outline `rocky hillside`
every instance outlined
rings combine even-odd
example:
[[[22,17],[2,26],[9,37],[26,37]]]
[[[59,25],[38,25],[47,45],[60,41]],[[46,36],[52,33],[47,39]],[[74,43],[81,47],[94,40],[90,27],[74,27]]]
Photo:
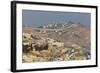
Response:
[[[89,26],[84,26],[80,24],[63,24],[59,23],[61,24],[52,24],[39,27],[36,28],[32,27],[24,27],[23,30],[23,41],[22,39],[23,45],[22,43],[23,47],[23,61],[24,63],[31,62],[38,62],[57,61],[61,61],[78,60],[87,60],[91,58],[91,54],[90,49],[91,51],[90,43],[91,45],[90,40],[90,30]]]
[[[48,37],[55,39],[59,41],[61,41],[65,43],[66,45],[64,46],[68,47],[69,45],[69,47],[73,44],[77,44],[85,48],[90,48],[90,28],[86,26],[82,26],[74,24],[72,25],[71,25],[67,27],[66,27],[60,31],[54,32],[48,32]]]

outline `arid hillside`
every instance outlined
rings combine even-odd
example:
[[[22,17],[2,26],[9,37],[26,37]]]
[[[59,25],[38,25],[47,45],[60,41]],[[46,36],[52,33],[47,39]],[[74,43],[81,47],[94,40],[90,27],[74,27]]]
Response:
[[[34,62],[51,61],[63,61],[67,60],[65,61],[72,60],[86,60],[90,59],[91,54],[90,50],[91,50],[90,44],[91,46],[90,39],[90,30],[89,26],[84,26],[80,24],[72,24],[68,25],[62,24],[57,25],[53,24],[51,25],[47,25],[39,27],[23,27],[23,45],[22,43],[23,47],[23,62]]]

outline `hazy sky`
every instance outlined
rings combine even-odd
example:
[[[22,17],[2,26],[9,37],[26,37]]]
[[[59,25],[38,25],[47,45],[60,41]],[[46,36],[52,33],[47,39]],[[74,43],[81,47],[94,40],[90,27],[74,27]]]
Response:
[[[30,26],[33,25],[37,26],[35,25],[39,26],[40,25],[45,25],[50,23],[61,22],[66,22],[71,21],[76,23],[80,22],[82,24],[86,25],[90,25],[91,14],[89,13],[85,13],[71,12],[62,12],[48,11],[44,11],[30,10],[23,10],[22,13],[22,24],[25,25],[29,26],[28,25]]]

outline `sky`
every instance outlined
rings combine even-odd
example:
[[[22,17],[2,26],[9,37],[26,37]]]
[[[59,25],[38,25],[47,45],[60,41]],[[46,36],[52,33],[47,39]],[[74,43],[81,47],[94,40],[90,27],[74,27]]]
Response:
[[[91,20],[90,22],[91,16],[91,14],[89,13],[84,13],[80,12],[82,13],[76,12],[65,12],[51,11],[44,11],[30,10],[23,10],[22,13],[22,24],[26,26],[39,26],[53,23],[57,22],[58,23],[68,22],[71,21],[75,23],[80,23],[84,25],[90,25],[91,23],[90,24]]]

